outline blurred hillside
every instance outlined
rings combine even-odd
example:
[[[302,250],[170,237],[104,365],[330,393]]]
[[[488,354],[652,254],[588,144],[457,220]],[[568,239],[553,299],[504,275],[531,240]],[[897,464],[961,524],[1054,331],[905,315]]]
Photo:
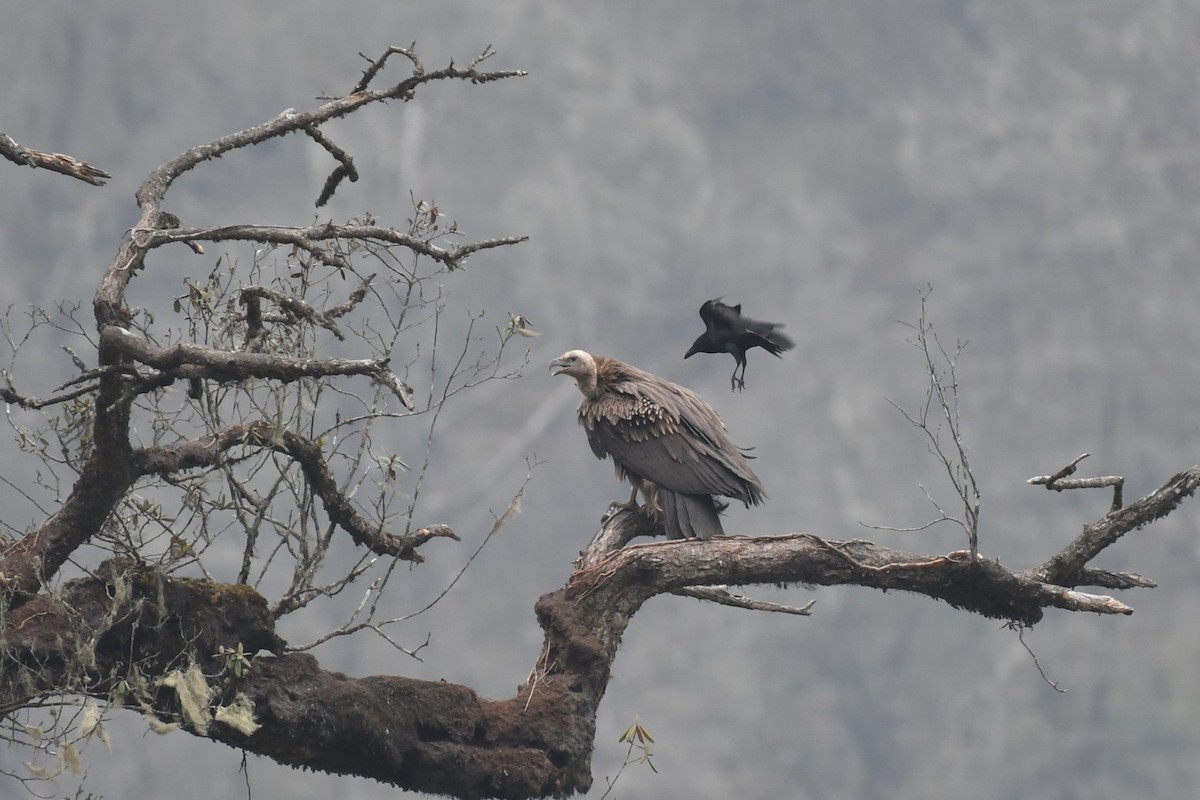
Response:
[[[478,255],[445,282],[460,318],[483,308],[494,326],[521,312],[537,326],[526,377],[473,390],[446,412],[423,512],[466,535],[462,546],[440,548],[389,597],[397,616],[425,605],[456,572],[522,481],[530,454],[540,461],[518,517],[439,605],[405,631],[415,644],[435,635],[417,663],[374,641],[343,642],[318,653],[324,665],[356,674],[394,673],[464,682],[491,696],[510,696],[532,665],[541,641],[532,603],[561,584],[608,502],[627,494],[593,457],[574,419],[575,388],[546,374],[545,362],[572,346],[616,356],[695,388],[721,411],[736,442],[754,447],[770,501],[756,510],[730,509],[728,531],[763,534],[801,530],[934,552],[963,546],[951,527],[897,534],[861,525],[918,526],[935,515],[920,486],[951,511],[953,495],[920,436],[884,399],[912,408],[924,397],[923,362],[907,340],[922,288],[933,285],[928,314],[944,342],[968,341],[959,368],[964,432],[983,492],[981,550],[1017,568],[1039,563],[1107,507],[1108,497],[1053,495],[1024,485],[1088,450],[1081,473],[1126,475],[1126,498],[1138,497],[1196,461],[1200,280],[1194,264],[1200,236],[1200,6],[1163,0],[842,2],[547,3],[464,0],[419,4],[217,2],[181,5],[122,0],[96,5],[0,0],[0,129],[30,147],[73,154],[116,176],[101,190],[46,173],[0,165],[0,305],[81,303],[86,321],[94,282],[137,217],[132,192],[152,168],[189,147],[354,86],[367,56],[413,41],[431,68],[496,48],[492,67],[529,69],[529,77],[485,86],[439,84],[410,104],[377,108],[332,129],[364,177],[342,188],[321,220],[371,211],[384,222],[403,222],[413,196],[434,201],[472,237],[529,234],[528,244]],[[1200,780],[1200,695],[1190,670],[1200,649],[1199,511],[1189,507],[1106,555],[1101,566],[1142,572],[1162,585],[1124,597],[1137,611],[1123,620],[1054,613],[1025,637],[1048,676],[1069,691],[1053,692],[1013,633],[923,599],[844,589],[759,593],[788,603],[817,599],[813,618],[776,618],[661,597],[629,629],[602,712],[595,759],[597,798],[625,755],[616,739],[636,714],[654,735],[657,773],[630,767],[615,797],[857,798],[1188,797]],[[312,143],[296,138],[200,167],[172,189],[167,207],[192,225],[240,221],[304,225],[330,165]],[[114,723],[112,754],[90,747],[88,789],[107,798],[244,796],[239,753],[180,734],[152,738],[131,712]],[[720,294],[761,318],[785,321],[798,346],[780,361],[753,351],[744,394],[729,393],[730,357],[681,357],[700,329],[699,304]],[[296,773],[250,758],[254,798],[394,797],[386,786]],[[211,248],[207,258],[181,251],[138,280],[136,302],[167,312],[185,277],[206,274],[219,254],[248,261],[251,252]],[[45,394],[73,372],[50,338],[17,378],[24,391]],[[0,518],[20,527],[43,516],[29,499],[0,486]],[[23,485],[28,469],[5,438],[0,444],[4,480]],[[15,749],[2,757],[9,770],[28,757]],[[0,794],[19,796],[20,786],[0,777]]]

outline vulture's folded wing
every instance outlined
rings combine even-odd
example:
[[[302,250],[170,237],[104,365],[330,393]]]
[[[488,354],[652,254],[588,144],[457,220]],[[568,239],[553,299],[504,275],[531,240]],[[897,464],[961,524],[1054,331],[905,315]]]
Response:
[[[638,370],[632,379],[617,386],[589,408],[582,420],[587,430],[589,442],[597,455],[608,455],[625,470],[671,491],[694,495],[722,495],[757,505],[764,498],[762,487],[740,450],[729,440],[719,416],[693,392]]]

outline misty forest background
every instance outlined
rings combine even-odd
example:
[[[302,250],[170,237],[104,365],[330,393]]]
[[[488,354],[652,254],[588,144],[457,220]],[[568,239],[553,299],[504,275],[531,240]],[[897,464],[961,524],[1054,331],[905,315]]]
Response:
[[[0,170],[0,298],[4,307],[78,302],[87,325],[95,282],[136,217],[133,192],[149,170],[187,148],[353,87],[368,56],[414,41],[430,69],[496,48],[488,67],[529,69],[530,76],[487,86],[434,84],[409,104],[375,108],[330,128],[362,171],[318,218],[344,219],[365,211],[402,226],[414,197],[434,202],[472,238],[528,234],[527,244],[480,254],[442,282],[450,293],[445,342],[463,334],[469,312],[486,311],[485,332],[522,313],[539,329],[522,379],[489,383],[457,398],[443,417],[420,521],[449,523],[466,541],[430,544],[426,563],[390,584],[389,616],[421,608],[451,580],[538,460],[519,515],[437,606],[397,633],[414,647],[433,634],[418,663],[371,637],[337,641],[317,652],[324,666],[355,674],[396,673],[465,683],[490,696],[509,697],[534,663],[542,639],[531,609],[538,595],[561,585],[609,500],[626,497],[608,465],[595,461],[575,420],[576,388],[547,374],[546,361],[574,346],[617,357],[696,389],[722,413],[736,443],[755,447],[768,504],[727,514],[730,533],[810,532],[934,553],[966,546],[953,525],[902,534],[862,525],[917,526],[934,516],[922,486],[953,513],[953,495],[919,435],[884,398],[914,409],[924,396],[923,361],[907,340],[929,284],[929,316],[944,341],[969,340],[959,367],[964,431],[983,496],[980,551],[1019,569],[1039,563],[1107,509],[1108,493],[1053,494],[1024,484],[1089,450],[1080,474],[1124,474],[1131,500],[1197,461],[1200,351],[1200,4],[1162,0],[1016,0],[655,2],[195,3],[0,0],[0,128],[31,148],[70,153],[115,175],[105,189],[6,164]],[[1199,507],[1186,504],[1176,515],[1108,551],[1097,566],[1143,572],[1161,588],[1126,593],[1133,617],[1105,618],[1054,611],[1025,638],[1063,694],[1048,687],[1013,631],[924,599],[857,589],[756,591],[761,598],[816,605],[811,619],[746,612],[670,597],[654,599],[629,628],[598,723],[595,797],[626,755],[617,738],[635,716],[655,735],[654,765],[627,768],[616,797],[860,798],[1181,797],[1200,785]],[[199,167],[176,184],[165,206],[189,224],[307,224],[330,162],[308,139],[292,138]],[[110,722],[113,749],[87,747],[87,789],[109,798],[246,796],[240,753],[179,732],[157,737],[133,711]],[[721,294],[755,316],[785,322],[798,347],[779,361],[754,350],[743,395],[729,392],[730,357],[681,357],[700,327],[699,304]],[[186,278],[204,278],[220,255],[248,266],[254,252],[210,245],[205,256],[165,249],[133,287],[166,323]],[[368,781],[304,774],[249,758],[253,798],[392,798],[394,790]],[[58,338],[46,335],[17,363],[20,390],[43,395],[75,374]],[[0,518],[22,529],[43,515],[18,493],[0,488]],[[0,447],[5,478],[30,486],[32,467],[5,438]],[[283,633],[304,642],[342,621],[334,611]],[[27,751],[0,750],[5,769],[19,769]],[[0,777],[0,795],[20,796],[17,782]]]

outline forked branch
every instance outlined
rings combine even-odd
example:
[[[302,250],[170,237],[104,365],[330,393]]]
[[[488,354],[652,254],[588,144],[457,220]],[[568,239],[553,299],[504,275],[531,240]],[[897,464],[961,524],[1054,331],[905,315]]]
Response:
[[[487,240],[448,250],[390,228],[379,226],[312,226],[298,229],[251,225],[183,228],[179,221],[162,209],[164,198],[175,180],[205,161],[294,132],[303,132],[323,146],[339,163],[317,200],[326,202],[343,177],[354,177],[351,157],[318,130],[322,124],[350,114],[367,105],[395,100],[410,101],[421,86],[443,80],[461,80],[481,84],[527,74],[520,70],[483,71],[477,67],[491,53],[490,49],[464,69],[453,65],[427,72],[411,48],[390,48],[349,95],[333,99],[310,111],[285,110],[273,119],[191,149],[153,170],[135,194],[142,215],[102,280],[93,301],[98,325],[122,324],[125,290],[132,276],[145,267],[146,254],[154,248],[176,240],[194,245],[199,241],[241,240],[268,243],[288,243],[309,251],[324,264],[344,269],[337,255],[318,245],[321,241],[338,238],[401,244],[453,268],[475,251],[520,242],[524,237]],[[396,84],[375,91],[367,88],[392,53],[404,53],[414,65],[413,72]]]
[[[1176,475],[1154,492],[1124,507],[1112,510],[1099,520],[1084,526],[1079,536],[1057,554],[1028,574],[1040,580],[1066,586],[1085,584],[1125,588],[1125,584],[1138,586],[1153,585],[1152,581],[1136,574],[1089,571],[1085,566],[1100,553],[1123,536],[1171,513],[1183,500],[1192,495],[1200,484],[1200,466],[1195,466]]]
[[[1030,477],[1026,483],[1033,485],[1043,485],[1049,490],[1060,492],[1064,490],[1083,488],[1098,488],[1113,487],[1112,510],[1121,509],[1123,502],[1123,476],[1102,476],[1080,479],[1069,479],[1070,475],[1074,474],[1079,463],[1091,454],[1083,453],[1067,465],[1052,475]]]
[[[227,426],[210,436],[134,451],[134,469],[141,475],[172,475],[190,469],[216,467],[225,453],[236,447],[270,448],[295,460],[303,472],[308,486],[322,501],[330,521],[347,532],[356,543],[373,553],[415,562],[424,561],[415,549],[433,538],[459,538],[452,529],[443,525],[431,526],[406,535],[390,533],[358,514],[346,493],[339,488],[318,444],[290,431],[282,430],[265,421]]]

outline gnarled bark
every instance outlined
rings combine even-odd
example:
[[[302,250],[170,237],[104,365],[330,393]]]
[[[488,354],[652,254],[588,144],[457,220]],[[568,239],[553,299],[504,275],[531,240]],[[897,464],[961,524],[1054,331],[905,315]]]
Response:
[[[1111,574],[1079,567],[1061,582],[1050,582],[1043,568],[1016,572],[986,557],[972,563],[967,551],[938,555],[915,555],[864,541],[833,541],[810,534],[626,543],[649,529],[640,514],[623,511],[612,518],[583,553],[566,586],[540,597],[535,609],[546,638],[527,681],[511,699],[488,700],[465,686],[393,676],[351,677],[322,669],[312,655],[286,652],[261,597],[249,587],[164,576],[144,566],[112,561],[92,577],[69,582],[57,598],[42,594],[10,613],[4,626],[9,656],[0,679],[0,701],[9,710],[41,694],[71,691],[117,699],[189,731],[297,767],[372,778],[409,789],[468,798],[532,798],[588,791],[596,717],[625,628],[644,602],[655,596],[701,586],[797,583],[825,585],[844,584],[924,594],[970,612],[1031,627],[1048,607],[1127,615],[1132,609],[1114,598],[1078,592],[1073,587],[1089,576]],[[1200,485],[1200,467],[1192,467],[1140,501],[1093,524],[1063,552],[1071,555],[1094,539],[1097,528],[1128,531],[1167,513]],[[208,688],[201,713],[187,707],[181,691],[168,677],[197,665]],[[248,670],[236,675],[227,654],[240,644],[253,658]],[[223,721],[222,709],[248,708],[250,720]]]

